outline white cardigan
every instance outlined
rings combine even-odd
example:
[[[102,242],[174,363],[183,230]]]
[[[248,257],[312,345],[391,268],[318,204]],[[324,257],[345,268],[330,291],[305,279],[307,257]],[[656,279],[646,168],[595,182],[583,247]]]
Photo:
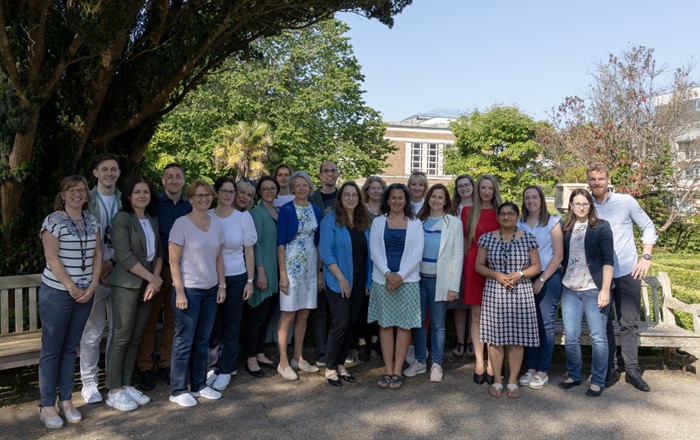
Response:
[[[437,260],[437,273],[436,282],[435,301],[446,301],[448,291],[459,292],[460,287],[464,256],[464,240],[461,221],[457,217],[450,215],[444,215],[443,220],[439,252]]]
[[[422,258],[424,243],[424,235],[421,222],[416,218],[408,220],[404,250],[400,263],[400,268],[398,273],[402,278],[404,282],[418,282],[420,279],[419,269]],[[385,286],[386,280],[385,274],[390,271],[388,267],[384,239],[384,235],[387,219],[386,215],[380,215],[374,219],[370,233],[370,253],[373,264],[372,280]]]

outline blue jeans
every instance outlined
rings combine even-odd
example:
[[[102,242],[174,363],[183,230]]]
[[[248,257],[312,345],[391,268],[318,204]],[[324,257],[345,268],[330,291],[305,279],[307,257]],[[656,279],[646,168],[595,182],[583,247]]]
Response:
[[[563,286],[562,291],[562,311],[565,335],[565,347],[567,368],[570,378],[576,381],[581,380],[582,359],[580,341],[582,322],[582,316],[584,313],[588,324],[592,348],[591,383],[603,387],[607,373],[608,343],[606,333],[606,328],[610,304],[599,310],[598,305],[598,290],[573,291]]]
[[[427,352],[427,334],[424,324],[426,317],[426,311],[429,310],[431,337],[432,363],[442,365],[444,348],[446,335],[445,324],[445,319],[447,307],[447,301],[435,301],[436,287],[436,277],[421,277],[419,284],[420,288],[421,302],[421,327],[412,329],[413,340],[415,351],[416,361],[422,364],[426,364]]]
[[[171,295],[172,306],[175,313],[175,333],[171,358],[171,374],[170,379],[171,395],[176,396],[188,392],[187,385],[187,372],[189,366],[190,378],[190,390],[195,393],[206,387],[208,341],[213,327],[217,307],[216,300],[218,286],[208,289],[184,288],[188,303],[188,307],[183,310],[176,307],[176,294]]]
[[[557,304],[561,296],[562,288],[560,271],[556,271],[544,284],[539,294],[535,296],[536,307],[540,345],[539,347],[525,347],[525,359],[528,369],[533,369],[539,371],[546,372],[550,369],[553,351],[555,335],[554,323],[556,316],[557,308]]]
[[[244,304],[243,293],[247,280],[247,273],[226,277],[226,300],[221,304],[217,304],[215,320],[209,341],[208,358],[208,369],[216,371],[220,374],[230,374],[235,371],[240,349],[240,340],[241,318]]]
[[[77,348],[92,308],[94,295],[87,303],[77,303],[66,290],[55,289],[42,283],[38,293],[38,303],[40,312],[42,331],[42,340],[39,368],[40,407],[53,407],[56,402],[56,385],[59,389],[59,397],[61,401],[71,400],[75,381]]]

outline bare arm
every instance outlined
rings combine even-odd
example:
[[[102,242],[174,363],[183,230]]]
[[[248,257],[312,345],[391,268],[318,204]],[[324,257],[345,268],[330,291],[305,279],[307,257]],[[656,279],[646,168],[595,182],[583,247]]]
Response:
[[[254,248],[251,244],[251,246],[244,246],[244,256],[247,276],[247,280],[253,280],[255,273]],[[247,300],[251,298],[253,293],[253,281],[249,282],[247,281],[244,287],[243,296],[243,301]]]
[[[286,247],[283,245],[278,245],[277,251],[278,255],[278,261],[280,277],[279,278],[279,289],[283,294],[288,295],[289,281],[287,272],[286,267],[286,256],[285,251]]]
[[[187,297],[184,290],[184,286],[180,264],[182,255],[182,246],[169,241],[169,262],[173,284],[175,290],[176,300],[176,307],[182,310],[187,309],[188,305]]]

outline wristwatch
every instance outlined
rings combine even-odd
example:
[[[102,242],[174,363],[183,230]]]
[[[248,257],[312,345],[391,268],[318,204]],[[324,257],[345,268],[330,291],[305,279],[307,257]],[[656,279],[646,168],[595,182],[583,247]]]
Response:
[[[521,278],[524,278],[525,276],[524,272],[522,271],[518,271],[519,275],[520,273]]]
[[[543,283],[547,282],[546,281],[543,277],[539,277],[539,281]]]
[[[650,261],[652,260],[652,255],[647,253],[643,253],[642,256],[643,259]]]

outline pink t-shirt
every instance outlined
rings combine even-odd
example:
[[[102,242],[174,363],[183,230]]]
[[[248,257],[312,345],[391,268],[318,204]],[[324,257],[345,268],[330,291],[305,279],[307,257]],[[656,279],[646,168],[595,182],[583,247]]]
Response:
[[[210,228],[205,232],[196,227],[187,216],[182,216],[176,220],[170,232],[169,242],[182,246],[182,254],[180,262],[184,287],[189,288],[209,289],[219,284],[216,269],[216,259],[220,248],[224,242],[224,235],[219,221],[215,218],[211,218]]]

